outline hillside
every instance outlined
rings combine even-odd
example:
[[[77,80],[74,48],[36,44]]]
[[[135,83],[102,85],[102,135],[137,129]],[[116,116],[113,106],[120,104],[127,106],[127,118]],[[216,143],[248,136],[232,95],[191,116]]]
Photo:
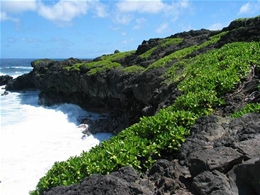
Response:
[[[152,39],[142,42],[135,51],[123,52],[115,51],[114,54],[101,56],[91,61],[87,61],[71,58],[64,61],[53,61],[48,59],[38,60],[32,63],[33,69],[30,73],[17,78],[7,84],[7,90],[18,90],[26,88],[36,88],[41,90],[40,99],[40,104],[49,105],[64,102],[71,102],[79,105],[87,110],[109,113],[109,118],[91,124],[89,130],[93,133],[101,131],[109,131],[116,135],[109,140],[104,142],[87,153],[83,153],[64,162],[57,162],[39,182],[35,190],[30,194],[110,194],[113,190],[123,194],[238,194],[260,194],[259,184],[258,186],[260,165],[259,155],[260,147],[260,83],[260,16],[253,18],[235,20],[227,27],[219,31],[199,30],[179,33],[162,39]],[[105,176],[98,174],[110,174]]]

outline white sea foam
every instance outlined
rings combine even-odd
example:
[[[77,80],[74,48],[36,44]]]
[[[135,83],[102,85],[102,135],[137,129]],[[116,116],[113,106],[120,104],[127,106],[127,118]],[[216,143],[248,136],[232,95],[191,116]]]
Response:
[[[79,119],[89,114],[76,105],[69,104],[65,104],[49,107],[38,106],[38,91],[29,91],[22,93],[12,92],[5,96],[0,96],[1,104],[1,147],[0,194],[3,195],[28,195],[30,190],[33,190],[40,178],[44,176],[47,171],[51,168],[55,161],[62,161],[67,159],[71,156],[79,155],[83,150],[86,151],[104,140],[108,139],[112,134],[104,133],[96,134],[82,139],[82,129],[78,127],[79,123]],[[3,93],[4,89],[1,89],[1,94]]]

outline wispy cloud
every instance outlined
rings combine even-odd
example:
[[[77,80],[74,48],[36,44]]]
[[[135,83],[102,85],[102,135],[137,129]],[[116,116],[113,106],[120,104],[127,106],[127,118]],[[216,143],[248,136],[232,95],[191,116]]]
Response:
[[[26,11],[35,11],[37,6],[36,5],[36,0],[31,0],[25,1],[17,0],[13,1],[15,0],[11,1],[1,1],[1,10],[0,17],[1,21],[7,21],[7,20],[15,22],[20,22],[20,19],[16,16],[14,16],[12,15],[16,15]]]
[[[189,3],[188,0],[174,1],[167,1],[163,2],[162,0],[141,0],[143,1],[137,0],[124,0],[117,3],[116,6],[119,11],[123,13],[131,12],[135,12],[151,14],[161,13],[163,12],[168,14],[176,14],[176,11],[179,9],[185,9],[189,7]],[[174,11],[174,13],[173,12],[169,13],[169,11]]]
[[[143,1],[137,0],[124,0],[116,3],[115,6],[117,10],[117,14],[123,16],[130,13],[135,14],[135,13],[146,14],[162,14],[168,18],[172,21],[176,20],[184,10],[188,9],[190,6],[190,4],[188,0],[173,1],[151,0],[141,0]],[[138,26],[135,27],[138,28]],[[134,18],[133,16],[132,19]]]
[[[133,18],[132,14],[117,14],[119,13],[115,14],[114,18],[113,16],[113,21],[116,23],[120,24],[124,24],[125,25],[129,23]]]
[[[91,10],[93,10],[95,16],[101,18],[103,18],[109,16],[108,9],[108,7],[104,4],[98,1],[88,1],[89,5]]]
[[[26,38],[25,37],[21,38],[22,43],[23,42],[34,43],[41,42],[41,40],[32,38]]]
[[[130,39],[121,40],[120,43],[123,44],[129,44],[134,42],[134,39],[132,38],[128,38]]]
[[[165,4],[160,0],[153,0],[155,1],[147,0],[141,0],[143,1],[135,0],[123,0],[125,1],[118,2],[116,5],[119,11],[124,12],[132,12],[149,13],[157,13],[159,12],[164,8]]]
[[[211,30],[220,30],[225,26],[221,23],[215,23],[211,25],[211,27],[210,25],[208,29]]]
[[[258,2],[248,2],[242,5],[240,9],[238,14],[252,14],[256,13],[260,11],[260,0],[256,1]]]
[[[22,0],[9,0],[11,1],[3,0],[3,1],[1,0],[1,11],[2,11],[8,14],[16,14],[21,13],[25,11],[35,11],[37,8],[37,4],[36,0],[26,0],[28,1]]]
[[[166,31],[168,29],[169,25],[168,23],[164,23],[160,25],[156,30],[157,33],[162,33]]]
[[[5,12],[1,12],[0,15],[0,21],[5,21],[9,20],[15,22],[20,22],[20,19],[15,17],[8,16]]]
[[[136,20],[136,24],[133,28],[134,30],[138,30],[142,28],[146,25],[147,21],[147,19],[143,18],[139,18],[137,19]]]

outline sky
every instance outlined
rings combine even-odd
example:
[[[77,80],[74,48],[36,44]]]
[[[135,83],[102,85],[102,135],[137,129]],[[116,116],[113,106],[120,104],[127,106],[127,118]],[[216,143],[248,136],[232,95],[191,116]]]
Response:
[[[94,58],[106,54],[114,53],[115,50],[124,51],[136,50],[143,40],[148,40],[151,38],[164,38],[179,32],[202,29],[219,30],[229,25],[231,21],[240,18],[254,17],[260,14],[260,0],[243,0],[229,1],[221,0],[217,1],[179,0],[106,0],[72,0],[1,0],[0,26],[1,36],[1,49],[0,47],[1,58],[68,58],[72,57],[77,58]]]

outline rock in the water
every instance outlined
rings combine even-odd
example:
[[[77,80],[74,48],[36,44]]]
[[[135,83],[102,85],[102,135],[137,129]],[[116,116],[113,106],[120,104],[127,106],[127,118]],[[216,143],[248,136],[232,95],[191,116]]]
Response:
[[[8,75],[1,75],[0,78],[0,86],[5,85],[14,78]]]
[[[6,88],[8,90],[20,90],[31,89],[35,89],[35,86],[32,81],[33,79],[32,77],[32,73],[31,72],[27,74],[24,74],[20,76],[15,79],[12,80],[7,83]]]

